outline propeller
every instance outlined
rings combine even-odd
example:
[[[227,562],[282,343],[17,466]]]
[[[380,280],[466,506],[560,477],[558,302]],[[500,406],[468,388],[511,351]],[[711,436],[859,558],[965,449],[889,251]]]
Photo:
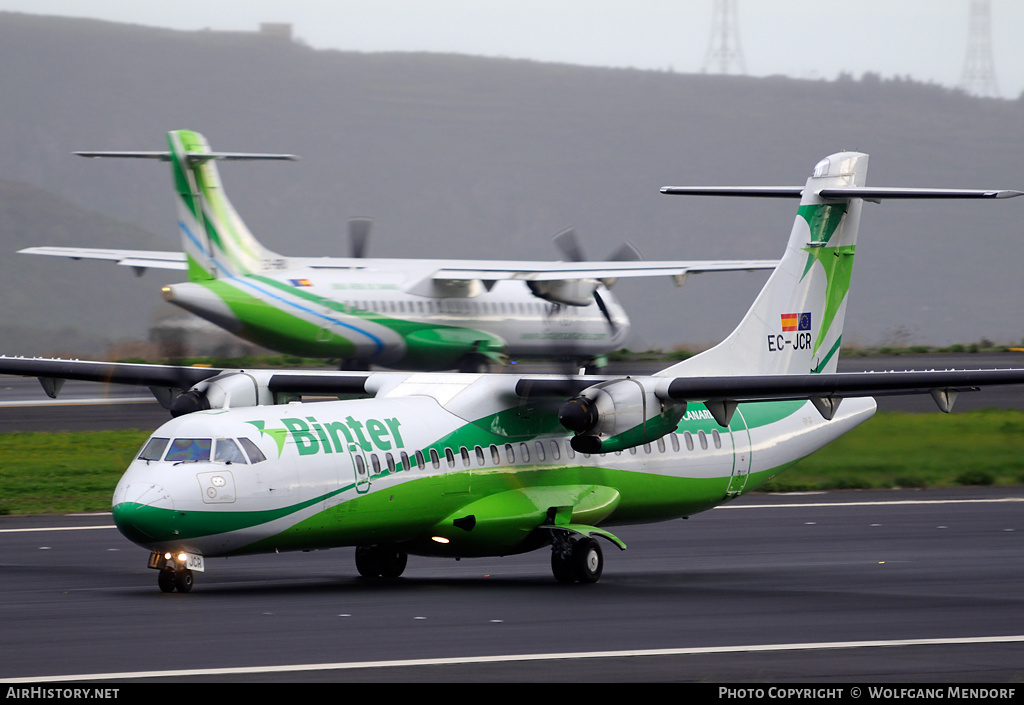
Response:
[[[352,258],[361,258],[365,257],[373,221],[370,217],[353,217],[348,220],[348,229],[350,244]]]
[[[570,226],[557,233],[551,240],[568,262],[584,262],[586,259],[575,228]],[[606,261],[637,261],[643,259],[640,252],[631,242],[624,242]],[[593,294],[596,303],[613,333],[617,332],[618,328],[605,301],[597,289]],[[608,289],[614,284],[614,280],[604,282]]]

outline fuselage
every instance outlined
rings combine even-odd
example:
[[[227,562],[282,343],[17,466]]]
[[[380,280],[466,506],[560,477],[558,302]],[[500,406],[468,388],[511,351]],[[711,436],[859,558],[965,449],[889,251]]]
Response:
[[[567,356],[592,359],[620,348],[629,332],[629,321],[623,309],[606,288],[601,291],[611,322],[593,300],[587,307],[558,304],[535,297],[521,281],[498,281],[488,290],[471,291],[471,296],[430,297],[406,293],[407,280],[420,276],[415,272],[382,271],[371,266],[359,269],[294,270],[263,274],[230,276],[163,287],[165,299],[213,322],[243,338],[280,351],[303,356],[356,358],[384,366],[421,370],[453,369],[469,353],[494,361],[506,355],[513,358]]]
[[[872,399],[849,399],[832,421],[824,421],[808,401],[742,404],[728,428],[719,427],[702,405],[692,404],[675,431],[654,442],[618,452],[590,455],[573,452],[567,435],[548,408],[511,406],[468,421],[426,394],[397,397],[200,411],[173,420],[158,429],[119,482],[112,502],[117,527],[132,541],[153,550],[182,550],[209,556],[391,543],[412,554],[452,556],[504,555],[538,548],[536,530],[552,507],[572,507],[572,522],[606,526],[684,517],[705,510],[749,490],[871,416],[876,408]]]

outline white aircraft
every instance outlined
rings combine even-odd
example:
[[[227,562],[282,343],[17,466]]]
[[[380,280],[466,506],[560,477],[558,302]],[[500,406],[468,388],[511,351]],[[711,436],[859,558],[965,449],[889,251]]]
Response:
[[[626,544],[608,528],[691,516],[752,490],[797,461],[872,417],[876,407],[872,394],[930,393],[948,413],[958,392],[989,384],[1024,384],[1024,369],[1007,370],[840,374],[836,372],[863,201],[890,198],[1005,198],[1022,192],[865,188],[868,155],[843,151],[821,161],[803,187],[788,189],[664,188],[664,192],[800,197],[800,204],[782,260],[736,329],[718,346],[650,376],[627,377],[449,373],[234,370],[0,357],[0,373],[37,376],[52,396],[66,378],[149,385],[177,416],[155,431],[121,478],[113,495],[113,517],[122,534],[148,551],[162,591],[191,591],[195,572],[208,569],[212,557],[354,546],[357,572],[370,578],[401,576],[410,554],[454,557],[503,556],[551,546],[551,570],[558,581],[592,583],[601,577],[605,562],[598,537],[624,550]],[[337,401],[295,402],[302,393],[337,396]]]
[[[310,357],[343,358],[345,369],[369,369],[369,363],[399,369],[481,371],[512,358],[564,356],[600,366],[606,354],[623,346],[629,330],[628,316],[607,288],[620,277],[670,275],[679,283],[690,273],[773,269],[777,260],[640,262],[634,250],[620,250],[613,262],[561,262],[377,259],[363,257],[370,226],[367,219],[350,220],[353,258],[291,258],[272,252],[255,239],[224,195],[215,160],[296,159],[293,155],[214,153],[200,133],[181,130],[168,133],[168,152],[77,152],[85,157],[125,157],[167,160],[171,162],[184,253],[34,246],[20,253],[113,261],[141,272],[151,268],[187,270],[189,282],[163,286],[163,298],[249,341],[286,353]],[[555,240],[571,259],[583,259],[569,232],[562,232]]]

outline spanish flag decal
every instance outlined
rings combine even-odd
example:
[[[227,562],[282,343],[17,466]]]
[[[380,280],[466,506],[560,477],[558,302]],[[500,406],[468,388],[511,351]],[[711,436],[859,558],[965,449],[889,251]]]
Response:
[[[807,331],[811,330],[811,315],[809,311],[802,313],[793,313],[781,314],[781,323],[783,332],[794,331]]]

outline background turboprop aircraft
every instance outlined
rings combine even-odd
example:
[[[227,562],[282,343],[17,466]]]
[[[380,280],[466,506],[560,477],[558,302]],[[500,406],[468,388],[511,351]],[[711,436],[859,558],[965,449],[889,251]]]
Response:
[[[800,204],[782,260],[736,329],[720,345],[650,376],[624,378],[550,375],[234,370],[0,357],[0,373],[38,376],[52,396],[64,378],[149,385],[166,401],[182,390],[170,405],[174,418],[156,431],[124,474],[113,495],[114,522],[127,538],[149,550],[161,590],[188,592],[208,557],[354,546],[357,570],[366,577],[398,577],[411,554],[459,557],[511,555],[551,545],[551,570],[558,581],[592,583],[600,578],[605,560],[596,535],[625,550],[625,544],[604,527],[685,517],[738,497],[874,415],[872,395],[927,393],[948,413],[957,393],[986,384],[1024,384],[1024,370],[836,373],[863,201],[890,198],[1004,198],[1022,192],[866,188],[867,154],[843,152],[821,160],[803,188],[775,189],[667,188],[664,192],[800,197]],[[303,393],[338,395],[338,401],[284,403]]]
[[[607,288],[620,277],[671,275],[679,283],[691,272],[774,269],[776,260],[561,262],[380,259],[362,258],[369,221],[357,220],[352,226],[354,258],[291,258],[269,251],[254,238],[225,196],[214,162],[219,159],[295,159],[290,155],[214,153],[199,133],[181,130],[168,133],[168,152],[79,152],[82,156],[151,158],[171,161],[184,253],[47,247],[26,248],[21,253],[110,260],[141,270],[152,268],[188,270],[189,282],[162,287],[165,299],[247,340],[282,352],[311,357],[345,358],[348,369],[366,369],[369,363],[402,369],[484,371],[491,362],[502,363],[510,357],[568,357],[588,363],[622,346],[629,332],[628,317]]]

